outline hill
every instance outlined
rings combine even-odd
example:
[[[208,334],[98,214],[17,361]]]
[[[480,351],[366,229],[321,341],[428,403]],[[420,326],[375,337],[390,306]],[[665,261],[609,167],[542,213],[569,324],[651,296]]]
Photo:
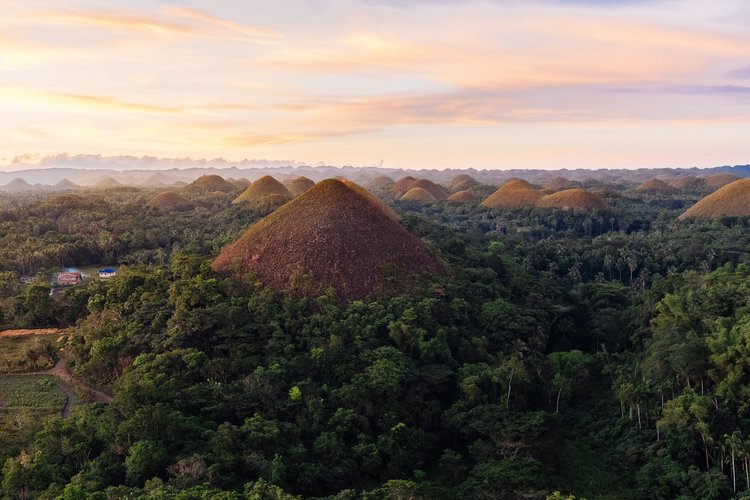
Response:
[[[402,178],[395,182],[392,186],[392,190],[398,195],[402,195],[409,190],[414,183],[417,179],[411,176],[407,176]]]
[[[218,175],[203,175],[192,182],[183,188],[186,193],[195,194],[206,194],[212,192],[219,191],[225,193],[235,192],[236,188],[222,177]]]
[[[429,192],[422,188],[417,187],[408,190],[405,194],[400,197],[400,200],[414,202],[422,204],[434,203],[438,199]]]
[[[577,188],[573,189],[568,189],[544,196],[538,203],[539,207],[569,209],[597,209],[602,210],[607,208],[606,204],[598,195],[582,189]]]
[[[534,206],[544,195],[524,180],[515,178],[509,180],[496,191],[482,202],[482,205],[489,208],[504,207],[511,207]]]
[[[476,198],[471,192],[463,190],[465,191],[460,191],[453,194],[448,198],[448,202],[459,203],[472,203],[476,201]]]
[[[388,176],[382,175],[376,177],[369,182],[366,187],[370,190],[375,191],[384,191],[391,190],[395,183],[394,179]]]
[[[645,192],[666,194],[678,192],[678,189],[657,178],[652,178],[642,183],[635,191]]]
[[[34,189],[34,187],[23,179],[21,178],[15,178],[5,185],[0,188],[0,190],[7,192],[21,192],[30,191]]]
[[[163,209],[174,209],[187,208],[191,205],[189,201],[178,193],[171,191],[166,191],[158,194],[151,198],[147,203],[148,207]]]
[[[546,181],[543,186],[545,188],[549,188],[554,190],[558,190],[570,188],[574,186],[580,186],[580,183],[572,182],[566,178],[559,176],[554,176]]]
[[[423,189],[432,195],[435,199],[439,200],[443,200],[447,198],[446,194],[442,188],[431,181],[427,179],[418,179],[411,185],[410,189],[418,188]]]
[[[717,174],[719,175],[708,176],[704,178],[704,182],[708,187],[713,189],[717,189],[724,186],[729,184],[739,179],[737,176],[729,174]]]
[[[452,191],[456,192],[461,191],[465,191],[477,186],[481,184],[471,176],[467,174],[461,174],[452,178],[449,185]]]
[[[213,270],[227,274],[255,274],[261,281],[275,289],[289,289],[298,294],[316,296],[332,286],[341,300],[359,299],[386,289],[386,281],[395,280],[401,284],[407,284],[409,275],[425,272],[443,272],[444,266],[423,242],[408,232],[403,226],[387,217],[372,201],[343,182],[330,179],[319,183],[308,192],[288,203],[249,228],[237,241],[222,251],[212,264]],[[387,278],[384,274],[385,267],[396,273]]]
[[[696,190],[705,188],[706,184],[704,178],[693,176],[685,176],[673,179],[669,184],[673,187],[680,190]]]
[[[283,184],[293,196],[298,196],[303,194],[314,186],[315,182],[308,178],[303,176],[297,178],[285,181]]]
[[[733,182],[720,188],[716,191],[703,198],[677,218],[681,221],[691,217],[708,218],[715,218],[723,216],[746,216],[750,215],[750,179],[741,179]]]
[[[66,178],[56,183],[53,187],[53,189],[58,190],[75,190],[80,189],[80,186],[74,183]]]
[[[108,176],[105,176],[93,185],[94,188],[105,189],[124,187],[122,186],[124,185],[112,177]]]
[[[286,187],[274,178],[270,176],[263,176],[250,185],[238,196],[232,202],[233,204],[242,203],[261,204],[266,205],[269,201],[276,205],[284,203],[293,197]]]

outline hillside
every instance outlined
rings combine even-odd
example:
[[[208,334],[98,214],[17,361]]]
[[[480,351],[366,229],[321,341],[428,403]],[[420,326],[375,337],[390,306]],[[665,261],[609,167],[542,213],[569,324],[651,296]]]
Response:
[[[292,195],[286,187],[274,178],[270,176],[263,176],[251,184],[238,196],[231,202],[234,204],[242,203],[257,204],[267,204],[270,200],[275,204],[282,204],[292,198]]]
[[[746,216],[750,215],[750,179],[741,179],[728,184],[698,201],[698,202],[678,217],[679,220],[684,220],[690,218],[714,218],[722,216]]]
[[[327,179],[252,226],[234,243],[222,251],[212,264],[214,270],[230,275],[254,273],[264,283],[276,289],[289,289],[296,293],[313,296],[320,294],[328,287],[333,287],[341,300],[359,299],[386,289],[385,265],[397,271],[393,278],[403,286],[408,276],[424,272],[443,272],[443,266],[436,256],[417,238],[409,233],[404,227],[387,217],[376,204],[341,181]]]
[[[525,180],[513,178],[515,179],[510,179],[491,195],[480,204],[488,208],[505,207],[513,207],[534,206],[544,195]]]
[[[236,191],[236,188],[222,177],[218,175],[203,175],[192,182],[183,188],[183,191],[190,194],[206,194],[217,191],[225,193],[231,193]]]
[[[409,189],[404,195],[403,194],[400,198],[401,201],[408,201],[417,203],[422,204],[428,204],[437,201],[437,198],[425,189],[418,187]]]
[[[171,191],[166,191],[158,194],[151,198],[147,203],[148,207],[163,209],[175,209],[186,208],[190,206],[190,202],[178,193]]]
[[[572,209],[595,209],[602,210],[607,208],[606,203],[597,195],[585,190],[584,189],[569,189],[561,191],[545,196],[538,201],[538,206],[549,208]]]

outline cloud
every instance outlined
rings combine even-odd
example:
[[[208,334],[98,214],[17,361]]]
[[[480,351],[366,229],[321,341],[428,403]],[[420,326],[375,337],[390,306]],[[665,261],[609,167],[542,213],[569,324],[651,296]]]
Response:
[[[120,31],[135,32],[145,32],[163,36],[181,35],[194,31],[194,28],[186,24],[177,23],[141,13],[128,11],[80,10],[72,10],[68,11],[48,11],[37,14],[38,19],[46,21],[65,23],[81,26],[92,26]]]
[[[630,88],[618,88],[606,89],[612,92],[619,93],[642,94],[672,94],[695,95],[750,95],[750,86],[724,85],[670,85],[666,86],[640,88],[636,87]]]
[[[89,95],[70,93],[52,92],[18,88],[6,87],[3,93],[22,99],[31,104],[45,104],[58,105],[80,109],[84,108],[108,111],[122,111],[167,114],[175,114],[185,112],[182,108],[135,102],[120,99],[110,96]]]
[[[280,37],[280,33],[270,29],[251,26],[226,19],[213,15],[204,11],[182,6],[168,6],[163,9],[167,14],[188,20],[198,24],[203,29],[213,28],[215,33],[227,34],[227,32],[238,35],[245,40],[265,44],[270,43],[269,40]]]

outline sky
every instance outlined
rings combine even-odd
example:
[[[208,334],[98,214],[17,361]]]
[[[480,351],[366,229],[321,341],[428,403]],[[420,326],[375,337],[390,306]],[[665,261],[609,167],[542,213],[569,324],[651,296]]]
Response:
[[[750,2],[743,0],[305,0],[85,1],[0,0],[0,164],[27,162],[58,153],[173,157],[292,160],[297,162],[418,168],[613,168],[713,166],[750,163]]]

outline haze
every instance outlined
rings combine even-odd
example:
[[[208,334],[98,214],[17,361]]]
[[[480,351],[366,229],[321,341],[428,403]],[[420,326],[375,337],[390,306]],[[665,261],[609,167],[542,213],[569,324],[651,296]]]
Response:
[[[15,2],[0,0],[0,162],[5,165],[23,153],[32,158],[58,153],[243,159],[264,158],[335,164],[378,164],[397,167],[561,168],[714,166],[747,162],[750,109],[750,4],[742,1],[466,1],[326,0],[258,2],[199,1],[187,2]]]

